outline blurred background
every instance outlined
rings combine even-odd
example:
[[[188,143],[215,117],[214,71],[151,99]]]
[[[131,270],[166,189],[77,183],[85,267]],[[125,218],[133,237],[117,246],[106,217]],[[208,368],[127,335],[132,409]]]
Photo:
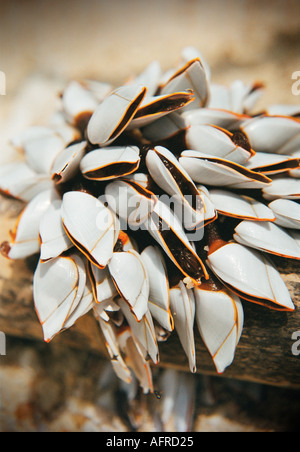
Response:
[[[128,77],[142,70],[154,59],[158,59],[165,70],[174,67],[179,61],[180,53],[184,46],[192,45],[198,48],[212,68],[212,81],[227,84],[238,77],[248,83],[258,79],[266,84],[266,92],[260,106],[272,103],[299,103],[299,99],[291,93],[291,76],[300,66],[300,3],[296,0],[156,0],[144,0],[66,0],[62,2],[55,0],[0,0],[0,70],[6,73],[7,95],[0,98],[0,120],[4,121],[0,141],[3,146],[13,131],[32,122],[46,120],[59,91],[69,79],[88,77],[120,84]],[[28,93],[31,105],[35,106],[25,115],[20,113],[20,105],[26,105],[21,95]],[[10,113],[13,117],[13,127],[10,126]],[[15,109],[14,98],[19,102]],[[40,111],[35,117],[33,111]]]
[[[246,82],[260,81],[266,85],[266,92],[257,108],[273,103],[299,104],[300,97],[292,94],[292,74],[300,68],[300,0],[92,0],[0,0],[0,70],[6,74],[6,96],[0,96],[0,163],[17,157],[7,143],[12,135],[30,124],[45,124],[58,102],[58,95],[69,80],[87,77],[118,84],[142,70],[156,58],[166,70],[178,64],[182,48],[189,45],[197,47],[211,67],[213,82],[228,84],[238,78]],[[132,428],[128,419],[128,400],[122,413],[118,412],[115,396],[123,394],[118,387],[113,395],[105,385],[105,363],[94,357],[52,344],[48,345],[12,338],[8,338],[8,357],[0,357],[0,431],[80,431],[85,430],[121,431]],[[197,404],[192,428],[198,431],[286,431],[295,427],[299,411],[299,393],[292,391],[236,382],[197,377]],[[152,430],[158,427],[151,416],[153,400],[141,398],[136,407],[137,430]]]
[[[0,0],[0,70],[6,74],[7,95],[0,98],[0,120],[4,121],[0,144],[4,144],[12,133],[9,121],[11,112],[13,119],[13,130],[36,120],[44,121],[53,108],[53,102],[67,81],[76,78],[88,77],[120,84],[128,77],[141,71],[154,59],[158,59],[165,70],[178,64],[183,47],[189,45],[197,47],[212,69],[212,81],[227,84],[238,77],[248,83],[258,80],[266,84],[266,91],[259,107],[271,103],[299,103],[299,98],[291,93],[292,75],[300,66],[300,2],[295,0],[154,0],[150,2],[146,0],[66,0],[62,2],[55,0]],[[26,117],[20,113],[20,98],[28,92],[31,104],[37,107],[27,111]],[[33,111],[40,111],[35,118]],[[14,100],[19,101],[16,110]]]
[[[154,59],[159,59],[166,70],[177,62],[181,49],[188,44],[198,47],[211,66],[217,79],[226,82],[233,76],[240,74],[240,68],[249,67],[248,79],[261,78],[267,82],[271,77],[270,73],[276,71],[279,76],[278,83],[289,82],[291,73],[299,63],[300,6],[298,0],[154,0],[150,2],[146,0],[68,0],[62,2],[55,0],[1,0],[1,69],[7,73],[9,92],[14,92],[26,77],[33,72],[42,73],[49,77],[72,78],[84,75],[118,83],[128,76],[141,70]],[[277,99],[285,99],[278,88]]]

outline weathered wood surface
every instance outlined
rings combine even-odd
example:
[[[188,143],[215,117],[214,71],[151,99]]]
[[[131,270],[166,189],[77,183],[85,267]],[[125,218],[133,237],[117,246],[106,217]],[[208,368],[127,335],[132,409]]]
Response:
[[[273,311],[244,301],[245,319],[245,326],[233,365],[225,371],[224,376],[245,380],[283,386],[300,387],[300,356],[295,356],[292,351],[293,341],[292,336],[295,331],[300,331],[300,265],[299,261],[276,258],[276,262],[289,289],[296,307],[296,312],[290,313]],[[34,309],[32,294],[32,278],[36,263],[36,258],[15,262],[10,262],[1,257],[0,262],[0,330],[8,335],[39,340],[43,340],[41,327]],[[97,323],[92,314],[88,314],[77,323],[74,327],[58,336],[53,340],[90,352],[102,354],[106,353],[100,330]],[[179,369],[188,369],[187,360],[175,333],[164,343],[160,343],[161,361],[161,366],[175,367]],[[1,197],[0,202],[0,236],[2,240],[8,238],[8,232],[15,223],[16,216],[21,207],[21,203]],[[213,363],[200,338],[196,333],[197,365],[198,372],[216,375]]]

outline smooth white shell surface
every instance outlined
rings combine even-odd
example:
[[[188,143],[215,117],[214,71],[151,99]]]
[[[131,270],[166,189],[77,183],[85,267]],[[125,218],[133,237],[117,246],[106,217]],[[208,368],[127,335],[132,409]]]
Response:
[[[74,177],[79,170],[80,163],[85,154],[85,149],[88,142],[84,141],[79,143],[74,144],[64,149],[56,158],[54,162],[51,170],[52,174],[52,179],[57,183],[62,183],[67,181]]]
[[[241,127],[248,137],[254,150],[258,152],[266,152],[284,154],[290,154],[298,149],[300,145],[300,122],[288,117],[262,116],[263,117],[258,117],[245,122]]]
[[[133,335],[138,341],[145,351],[144,355],[146,359],[148,353],[154,363],[157,364],[159,360],[159,354],[157,340],[156,342],[155,330],[153,322],[151,315],[149,311],[147,311],[139,323],[132,315],[131,311],[129,307],[124,300],[118,298],[118,303],[127,320],[130,327]]]
[[[145,97],[148,98],[155,95],[156,91],[157,91],[162,74],[161,66],[158,60],[155,60],[149,64],[142,72],[132,79],[128,81],[128,85],[134,84],[138,86],[144,86],[148,89]]]
[[[112,256],[115,243],[117,239],[116,234],[116,225],[114,215],[103,203],[91,195],[81,192],[68,192],[63,196],[62,213],[63,225],[69,237],[73,242],[86,256],[90,261],[101,268],[107,265]]]
[[[278,199],[273,201],[269,204],[269,208],[273,211],[276,217],[275,223],[283,227],[295,229],[300,229],[300,205],[296,202],[291,200],[285,199]]]
[[[63,107],[64,112],[67,118],[71,123],[75,122],[82,115],[87,114],[92,115],[98,105],[98,101],[94,94],[89,90],[82,84],[76,81],[72,81],[65,89],[63,93],[62,101]]]
[[[234,239],[238,242],[250,247],[289,258],[300,259],[300,248],[292,236],[284,229],[274,223],[266,222],[258,222],[242,221],[235,229]]]
[[[63,329],[66,321],[78,305],[84,293],[86,285],[86,277],[85,268],[82,259],[76,255],[68,257],[61,257],[45,263],[39,263],[34,278],[34,300],[37,313],[43,328],[44,336],[45,341],[49,342],[53,337]]]
[[[214,125],[228,130],[233,129],[237,129],[240,123],[246,119],[247,119],[246,115],[239,115],[231,111],[227,110],[208,108],[201,108],[183,112],[182,116],[185,121],[187,126],[202,125]]]
[[[160,325],[168,331],[172,331],[174,327],[173,324],[173,320],[171,316],[169,302],[169,284],[167,272],[163,256],[158,247],[149,246],[141,252],[141,257],[147,272],[150,290],[148,304],[149,302],[149,309],[153,317],[157,320]]]
[[[46,261],[50,259],[59,257],[63,252],[71,248],[73,244],[67,235],[64,229],[62,221],[61,210],[61,201],[59,200],[49,208],[40,221],[39,232],[41,243],[41,251],[40,258],[42,261]]]
[[[186,130],[185,140],[187,149],[199,151],[209,155],[222,158],[241,164],[243,164],[247,162],[251,156],[251,152],[233,142],[229,133],[215,126],[203,124],[205,125],[193,125]]]
[[[16,162],[4,165],[0,167],[0,190],[6,194],[22,200],[29,203],[35,196],[42,192],[52,188],[52,182],[48,176],[35,173],[25,162]]]
[[[275,221],[275,216],[271,209],[266,206],[262,203],[250,197],[234,193],[224,190],[213,189],[209,191],[209,196],[216,209],[220,214],[227,215],[239,218],[258,221]]]
[[[129,85],[118,88],[107,97],[103,101],[96,109],[89,122],[87,132],[90,142],[101,146],[108,145],[114,141],[121,133],[133,117],[136,112],[146,93],[146,88],[142,86]]]
[[[79,304],[77,306],[70,314],[64,324],[64,329],[67,329],[73,326],[79,318],[83,317],[86,314],[93,309],[94,303],[93,293],[92,292],[91,287],[87,279],[86,283],[87,282],[84,292]]]
[[[300,199],[300,180],[287,177],[279,177],[275,179],[274,178],[270,186],[263,188],[263,195],[265,199],[270,200],[274,200],[278,198],[296,200]]]
[[[262,94],[262,90],[260,86],[256,87],[255,85],[251,84],[246,84],[240,80],[234,80],[229,86],[225,86],[220,84],[212,83],[210,85],[210,100],[207,106],[210,108],[215,108],[229,110],[240,114],[244,113],[248,113],[254,106],[256,102],[261,95]]]
[[[124,176],[131,173],[137,169],[140,161],[139,150],[136,146],[126,146],[124,147],[108,147],[95,150],[87,154],[81,161],[80,168],[84,176],[89,179],[96,180],[109,180],[117,177]],[[126,164],[127,169],[123,171],[122,169],[118,168],[118,165]],[[110,167],[114,169],[110,172]]]
[[[269,259],[261,253],[237,243],[232,242],[225,245],[208,255],[208,262],[215,275],[234,290],[236,289],[247,296],[257,297],[257,300],[264,299],[268,300],[280,309],[294,310],[294,306],[287,288],[279,273]]]
[[[126,252],[115,252],[112,257],[109,263],[109,271],[122,298],[126,300],[138,321],[140,321],[147,311],[148,310],[149,284],[147,274],[140,256],[135,250],[130,250]]]
[[[200,225],[202,228],[204,221],[204,202],[194,183],[188,174],[173,154],[167,149],[161,146],[157,146],[153,150],[149,150],[146,157],[146,163],[151,176],[158,186],[171,196],[175,204],[181,206],[181,212],[179,211],[176,215],[183,217],[184,228],[191,229]],[[180,185],[181,182],[185,185],[183,190]]]
[[[191,289],[187,289],[181,280],[179,285],[170,289],[170,305],[175,327],[181,342],[183,348],[188,358],[191,372],[196,372],[196,357],[194,335],[195,305],[195,301],[193,292]]]
[[[90,264],[89,270],[91,274],[93,289],[95,296],[95,301],[98,303],[102,303],[108,300],[112,300],[118,293],[116,288],[113,282],[110,274],[108,268],[100,269],[94,265]]]
[[[275,174],[281,172],[287,171],[289,168],[289,163],[291,166],[291,168],[294,168],[297,161],[291,156],[286,156],[278,154],[266,153],[261,152],[257,152],[245,165],[248,169],[253,169],[254,171],[259,170],[264,173],[271,174]],[[273,171],[271,170],[273,166]]]
[[[53,131],[50,131],[48,135],[29,140],[25,143],[24,148],[27,163],[36,173],[41,174],[50,174],[54,162],[59,153],[63,151],[67,144],[62,137],[57,134]]]
[[[213,290],[207,290],[203,289],[199,286],[194,288],[196,308],[196,319],[198,328],[202,338],[208,349],[214,361],[218,373],[223,373],[228,366],[233,362],[237,345],[241,336],[244,321],[243,308],[241,302],[237,296],[226,289],[217,291]]]
[[[174,74],[172,76],[161,89],[161,94],[168,94],[181,91],[188,90],[192,90],[195,96],[195,101],[183,108],[190,109],[202,107],[207,103],[209,95],[209,89],[205,69],[202,64],[199,58],[195,58],[187,63]]]
[[[137,127],[139,128],[144,127],[161,118],[174,112],[174,111],[181,110],[194,100],[192,93],[188,92],[180,92],[178,93],[173,93],[165,95],[157,96],[150,97],[146,96],[141,104],[134,117],[128,126],[128,131]]]
[[[45,214],[53,201],[58,200],[58,196],[54,190],[48,190],[41,193],[34,198],[26,207],[19,218],[14,233],[14,238],[8,257],[11,259],[22,259],[39,252],[40,248],[39,237],[39,233],[40,223],[44,214]]]
[[[188,173],[194,182],[210,186],[218,186],[243,189],[248,188],[256,189],[265,187],[271,183],[270,179],[262,175],[256,175],[259,173],[254,173],[249,170],[244,171],[243,167],[227,160],[213,157],[204,154],[197,151],[187,150],[182,152],[179,161],[184,168]]]
[[[186,130],[186,125],[184,120],[181,115],[177,112],[173,112],[167,115],[148,125],[143,128],[143,134],[145,138],[154,142],[157,142],[174,136],[180,132]]]
[[[150,192],[148,192],[146,197],[142,192],[143,186],[139,191],[139,184],[131,184],[129,179],[128,184],[125,179],[124,181],[119,180],[112,182],[106,186],[105,191],[106,199],[110,208],[121,218],[130,225],[135,226],[141,225],[146,221],[153,210],[157,200],[155,196],[151,196]]]

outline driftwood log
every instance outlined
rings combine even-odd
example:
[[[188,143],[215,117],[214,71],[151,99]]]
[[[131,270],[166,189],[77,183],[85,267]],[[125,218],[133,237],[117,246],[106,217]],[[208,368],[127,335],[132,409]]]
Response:
[[[293,260],[274,258],[296,306],[296,312],[290,313],[273,311],[248,302],[244,301],[245,323],[243,334],[237,350],[233,365],[228,368],[222,376],[227,377],[279,386],[300,387],[300,357],[297,352],[300,348],[297,344],[295,337],[300,329],[300,262]],[[0,330],[7,335],[31,339],[43,340],[42,330],[33,306],[32,291],[32,283],[33,273],[37,262],[35,257],[24,261],[10,262],[1,256],[0,261]],[[58,342],[101,355],[107,354],[105,348],[100,329],[92,314],[88,314],[77,322],[75,326],[53,339]],[[188,370],[187,360],[175,332],[166,342],[160,344],[161,366]],[[8,231],[14,226],[17,216],[23,205],[19,202],[0,196],[0,237],[2,241],[8,238]],[[204,374],[217,375],[212,360],[199,336],[196,333],[197,365],[197,371]]]

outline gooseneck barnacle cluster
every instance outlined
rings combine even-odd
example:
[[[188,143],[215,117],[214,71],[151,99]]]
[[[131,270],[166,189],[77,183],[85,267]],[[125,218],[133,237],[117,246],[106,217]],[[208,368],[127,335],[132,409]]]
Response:
[[[23,200],[26,204],[9,241],[2,244],[1,253],[9,259],[24,259],[39,252],[40,258],[34,277],[34,304],[47,343],[60,332],[69,328],[82,316],[92,310],[99,323],[115,372],[123,381],[130,382],[134,373],[145,393],[153,390],[151,364],[159,362],[159,343],[176,330],[192,371],[196,372],[197,363],[194,340],[195,328],[199,332],[220,374],[232,363],[244,327],[243,302],[252,302],[275,310],[292,311],[294,306],[289,293],[272,259],[272,254],[300,260],[300,131],[299,108],[275,105],[258,114],[252,114],[255,103],[264,90],[261,84],[248,85],[236,80],[228,87],[213,83],[209,67],[195,48],[184,48],[178,68],[164,72],[156,60],[144,72],[117,87],[102,82],[87,80],[69,82],[61,96],[61,107],[46,126],[34,125],[12,139],[12,144],[23,150],[24,160],[0,167],[0,190],[6,195]]]

